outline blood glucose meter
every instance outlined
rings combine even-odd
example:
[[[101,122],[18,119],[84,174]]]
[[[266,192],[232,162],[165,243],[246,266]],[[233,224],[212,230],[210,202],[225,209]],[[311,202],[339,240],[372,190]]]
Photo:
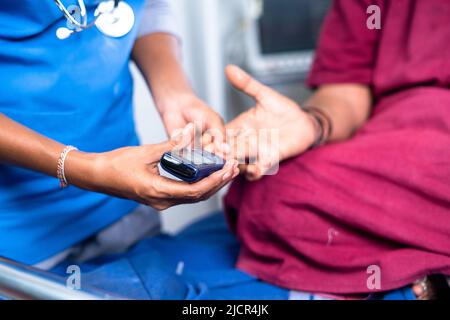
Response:
[[[160,164],[165,171],[182,180],[190,183],[198,181],[208,176],[214,172],[220,170],[224,167],[225,162],[222,158],[203,150],[195,149],[192,150],[188,149],[182,149],[164,153],[161,159]]]

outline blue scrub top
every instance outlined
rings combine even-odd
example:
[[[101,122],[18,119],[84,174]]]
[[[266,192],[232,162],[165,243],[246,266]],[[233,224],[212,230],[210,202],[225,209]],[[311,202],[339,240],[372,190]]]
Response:
[[[68,145],[73,145],[86,152],[101,152],[138,144],[133,118],[132,101],[133,84],[129,68],[130,55],[141,17],[144,0],[128,0],[136,15],[134,30],[122,38],[113,38],[103,35],[96,27],[73,35],[65,40],[58,40],[55,34],[57,27],[66,26],[66,20],[52,0],[2,1],[0,13],[0,112],[20,123],[46,136]],[[31,264],[41,261],[87,238],[136,208],[136,203],[71,187],[60,191],[57,179],[24,169],[0,164],[0,255]],[[85,0],[90,19],[99,1]],[[64,5],[76,4],[77,0],[64,0]]]

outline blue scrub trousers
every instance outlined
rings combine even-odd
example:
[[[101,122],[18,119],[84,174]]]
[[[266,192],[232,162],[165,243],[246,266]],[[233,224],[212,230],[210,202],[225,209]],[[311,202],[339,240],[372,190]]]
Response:
[[[217,213],[194,224],[175,236],[162,235],[142,240],[126,253],[102,256],[80,265],[81,273],[81,285],[93,286],[121,296],[133,299],[186,299],[191,300],[200,299],[215,300],[229,299],[235,300],[246,299],[250,300],[281,299],[289,299],[289,290],[284,289],[261,281],[245,273],[238,270],[234,267],[239,249],[239,243],[227,228],[223,214]],[[378,299],[390,299],[395,300],[414,299],[411,289],[407,287],[384,294],[378,294],[372,298]],[[68,265],[73,264],[69,261],[64,261],[51,271],[64,276]]]

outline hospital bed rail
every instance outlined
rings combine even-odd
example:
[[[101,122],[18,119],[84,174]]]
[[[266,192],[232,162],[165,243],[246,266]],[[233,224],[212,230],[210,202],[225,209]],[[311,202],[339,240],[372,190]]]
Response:
[[[95,288],[82,286],[80,290],[69,288],[66,284],[66,279],[57,275],[4,258],[0,256],[0,298],[23,300],[115,300],[124,298],[103,291]]]

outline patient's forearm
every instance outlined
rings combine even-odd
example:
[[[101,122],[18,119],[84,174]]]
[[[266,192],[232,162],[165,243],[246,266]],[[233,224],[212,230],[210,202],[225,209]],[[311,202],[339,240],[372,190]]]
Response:
[[[355,84],[334,84],[321,86],[303,105],[305,108],[312,106],[319,109],[327,115],[331,119],[333,129],[327,141],[339,141],[347,139],[360,127],[366,122],[370,114],[372,100],[370,90],[367,86]]]

